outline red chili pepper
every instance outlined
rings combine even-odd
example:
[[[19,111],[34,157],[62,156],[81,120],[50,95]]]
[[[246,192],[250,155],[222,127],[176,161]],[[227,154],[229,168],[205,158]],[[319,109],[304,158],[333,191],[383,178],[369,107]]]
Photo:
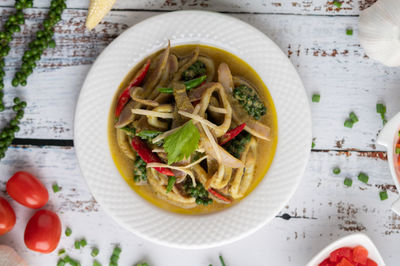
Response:
[[[244,123],[228,131],[221,137],[219,141],[219,145],[223,145],[234,138],[241,132],[242,132],[246,125],[246,123]]]
[[[162,163],[161,159],[156,155],[158,154],[153,153],[146,143],[142,141],[139,137],[136,136],[132,138],[131,143],[131,144],[133,148],[143,160],[147,163]],[[169,168],[155,167],[154,168],[154,169],[162,174],[169,176],[174,176],[174,174]]]
[[[208,191],[216,197],[221,200],[227,203],[231,203],[232,201],[228,198],[219,193],[213,189],[211,188],[209,188]]]
[[[127,87],[121,94],[118,99],[118,102],[116,108],[115,114],[116,118],[118,118],[124,107],[129,100],[130,96],[130,89],[133,87],[140,85],[144,79],[147,73],[150,66],[151,61],[149,58],[140,70],[131,81]]]

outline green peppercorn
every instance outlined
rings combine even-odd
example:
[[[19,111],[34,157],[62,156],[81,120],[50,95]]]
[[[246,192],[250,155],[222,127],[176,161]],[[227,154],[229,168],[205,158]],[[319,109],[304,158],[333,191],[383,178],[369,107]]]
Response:
[[[4,32],[0,32],[0,39],[5,39],[6,37],[6,33]]]
[[[25,3],[25,8],[32,8],[33,6],[33,1],[29,0]]]
[[[48,47],[51,48],[55,48],[56,46],[56,44],[54,40],[52,40],[48,43]]]
[[[5,107],[3,103],[0,103],[0,112],[4,111]]]
[[[26,79],[20,81],[20,85],[24,87],[28,84],[27,83]]]
[[[17,87],[19,84],[19,80],[16,78],[15,77],[12,81],[12,85],[13,87]]]
[[[13,127],[14,132],[19,132],[20,130],[19,126],[16,125],[14,126]]]
[[[21,103],[19,104],[22,108],[26,108],[27,104],[25,101],[21,101]]]

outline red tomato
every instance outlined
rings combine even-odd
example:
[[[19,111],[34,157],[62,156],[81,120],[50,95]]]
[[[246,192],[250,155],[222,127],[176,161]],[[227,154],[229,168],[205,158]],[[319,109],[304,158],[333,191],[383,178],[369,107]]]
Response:
[[[31,250],[43,253],[49,253],[55,250],[60,240],[61,234],[61,222],[57,214],[51,211],[47,210],[39,210],[32,216],[27,225],[25,230],[24,239],[26,246]]]
[[[44,185],[37,178],[31,174],[23,171],[19,171],[14,174],[7,182],[6,189],[9,195],[15,200],[21,204],[25,206],[30,208],[37,209],[43,207],[47,202],[49,198],[48,192]]]
[[[343,257],[350,261],[352,261],[353,260],[352,255],[353,251],[352,248],[346,247],[341,248],[337,249],[330,253],[330,257],[329,258],[331,262],[340,262]]]
[[[15,213],[13,209],[6,199],[2,197],[0,197],[0,235],[3,235],[10,231],[14,226],[16,221],[16,218]]]
[[[366,263],[366,266],[378,266],[378,264],[374,261],[372,259],[368,259]]]
[[[326,258],[325,260],[321,262],[318,266],[333,266],[335,265],[331,263],[329,259],[330,258]]]
[[[339,263],[335,266],[354,266],[354,264],[350,262],[350,261],[345,258],[342,258],[340,262],[341,263]]]
[[[368,252],[365,248],[361,246],[358,246],[353,249],[353,262],[359,263],[363,265],[365,265],[367,261],[368,257]]]

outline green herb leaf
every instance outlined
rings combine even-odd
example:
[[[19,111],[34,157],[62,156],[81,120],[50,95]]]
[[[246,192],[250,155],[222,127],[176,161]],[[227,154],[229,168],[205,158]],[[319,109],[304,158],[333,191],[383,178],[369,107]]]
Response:
[[[346,28],[346,35],[350,35],[349,36],[353,35],[353,29],[352,28],[348,28],[347,30]]]
[[[91,255],[92,257],[96,257],[99,253],[99,249],[95,247],[93,249],[92,247]]]
[[[379,194],[380,198],[382,201],[388,199],[388,195],[386,191],[381,191]]]
[[[132,127],[124,126],[126,127],[122,127],[121,130],[125,131],[129,136],[135,136],[136,132],[135,128],[130,128]]]
[[[353,123],[355,123],[359,121],[358,118],[354,112],[351,112],[349,116]]]
[[[164,148],[167,153],[168,163],[169,165],[175,162],[177,162],[189,157],[197,148],[199,143],[200,134],[197,128],[190,119],[182,128],[181,128],[172,134],[165,138]]]
[[[320,100],[320,95],[318,94],[314,94],[312,97],[312,102],[318,103]]]
[[[142,262],[144,263],[139,263],[134,266],[149,266],[147,262]]]
[[[176,181],[176,177],[174,176],[169,176],[167,187],[166,189],[166,193],[169,193],[172,189],[174,185],[174,184]]]
[[[349,187],[352,186],[352,179],[348,178],[345,178],[344,182],[344,186],[345,185]]]
[[[60,256],[64,254],[65,253],[65,249],[60,249],[58,252],[58,256]]]
[[[347,119],[344,123],[344,126],[350,128],[352,128],[354,123],[351,119]]]
[[[158,131],[148,130],[142,130],[144,131],[140,131],[137,135],[138,136],[142,139],[147,140],[151,140],[153,139],[162,133],[163,132]]]
[[[341,171],[339,167],[335,167],[333,170],[333,173],[337,175],[340,174]]]
[[[87,241],[85,239],[81,239],[80,241],[80,245],[81,247],[85,247],[87,245]]]
[[[53,192],[56,193],[60,191],[62,189],[57,185],[59,184],[55,183],[52,185]]]
[[[364,173],[359,173],[358,178],[360,181],[367,184],[369,179],[368,175],[367,175]]]
[[[333,6],[334,4],[337,8],[341,8],[342,4],[342,3],[336,0],[333,2]]]
[[[68,226],[65,231],[65,235],[68,236],[70,236],[72,233],[72,231]]]
[[[102,266],[102,264],[96,260],[93,261],[93,266]]]
[[[219,258],[222,266],[226,266],[226,265],[222,256],[221,254],[219,257]]]
[[[384,115],[386,112],[386,106],[383,104],[380,103],[376,105],[376,112],[382,115]]]

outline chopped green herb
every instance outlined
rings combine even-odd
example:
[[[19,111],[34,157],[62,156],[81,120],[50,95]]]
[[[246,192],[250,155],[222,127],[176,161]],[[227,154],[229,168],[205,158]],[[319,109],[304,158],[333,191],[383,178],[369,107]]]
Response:
[[[74,242],[74,245],[75,249],[80,249],[80,240],[79,242],[78,240]]]
[[[136,135],[136,131],[135,128],[130,127],[126,126],[124,127],[122,127],[121,130],[125,131],[126,134],[132,137]]]
[[[102,266],[102,264],[96,260],[93,261],[93,266]]]
[[[385,117],[386,111],[386,106],[384,104],[380,103],[376,105],[376,111],[379,115],[380,113],[380,115],[384,126],[387,122],[387,121]]]
[[[200,61],[196,61],[196,62],[192,64],[189,68],[182,73],[182,79],[185,81],[187,81],[198,77],[206,74],[208,72],[204,63]]]
[[[235,87],[233,91],[233,96],[239,103],[246,112],[255,119],[257,120],[261,119],[261,117],[265,115],[267,111],[267,109],[262,101],[254,89],[245,85],[242,85]]]
[[[353,29],[351,28],[347,28],[346,30],[346,34],[350,36],[353,35]]]
[[[358,177],[358,181],[359,180],[362,182],[367,184],[369,179],[368,175],[367,175],[364,173],[359,173]]]
[[[222,256],[221,254],[219,257],[221,264],[221,266],[226,266],[226,265]]]
[[[315,144],[316,143],[312,142],[312,149],[315,148]]]
[[[53,192],[56,193],[60,191],[61,190],[57,183],[56,183],[52,185]]]
[[[60,256],[64,254],[65,253],[65,249],[60,249],[58,252],[58,256]]]
[[[337,8],[341,8],[342,4],[342,3],[336,0],[333,2],[333,6],[334,4]]]
[[[64,266],[65,265],[65,261],[64,260],[60,258],[57,263],[57,266]]]
[[[316,103],[320,102],[320,95],[318,94],[314,94],[312,97],[312,102],[316,102]]]
[[[337,175],[340,174],[341,171],[339,167],[335,167],[333,170],[333,173]]]
[[[400,154],[400,147],[396,147],[395,152],[396,154]]]
[[[147,140],[151,140],[153,139],[162,133],[163,132],[158,131],[148,130],[143,130],[136,134],[142,139]]]
[[[122,250],[121,249],[119,246],[116,246],[113,251],[113,254],[119,256]]]
[[[97,247],[93,247],[95,248],[92,248],[91,255],[92,257],[96,257],[99,253],[99,249]]]
[[[241,156],[246,146],[251,139],[251,135],[247,132],[243,130],[242,132],[233,139],[222,146],[226,149],[226,151],[235,157],[239,159],[240,159]]]
[[[144,263],[138,263],[134,266],[149,266],[147,262],[142,262]]]
[[[72,231],[68,226],[65,231],[65,235],[68,236],[70,236],[72,233]]]
[[[169,193],[172,189],[176,181],[176,177],[174,176],[169,176],[168,181],[167,187],[166,189],[166,193]]]
[[[359,121],[357,116],[356,116],[354,112],[351,112],[349,116],[352,122],[355,123]]]
[[[167,152],[168,164],[171,164],[180,161],[185,158],[189,158],[190,155],[197,149],[200,139],[200,135],[199,131],[190,119],[183,127],[182,127],[172,134],[165,138],[164,147],[165,151]]]
[[[108,265],[118,265],[119,256],[121,252],[121,248],[119,246],[115,246],[114,250],[113,251],[112,256],[110,258],[110,264]]]
[[[345,185],[349,187],[352,186],[352,179],[348,178],[345,178],[344,182],[344,186]]]
[[[201,205],[199,204],[206,206],[212,203],[214,201],[210,198],[209,197],[209,193],[204,187],[201,183],[197,183],[197,184],[194,188],[191,178],[186,178],[186,179],[183,183],[184,192],[188,195],[195,198],[196,200],[195,199],[196,204]]]
[[[351,119],[347,119],[344,123],[344,126],[350,128],[352,128],[354,123]]]
[[[386,191],[381,191],[379,194],[381,201],[388,199],[388,195]]]
[[[142,181],[147,181],[147,177],[146,166],[147,165],[141,157],[137,155],[134,164],[134,180],[136,183]]]
[[[119,259],[119,256],[115,255],[112,255],[110,259],[111,262],[117,264]]]
[[[85,239],[81,239],[80,241],[80,245],[81,247],[85,247],[87,245],[87,241]]]

